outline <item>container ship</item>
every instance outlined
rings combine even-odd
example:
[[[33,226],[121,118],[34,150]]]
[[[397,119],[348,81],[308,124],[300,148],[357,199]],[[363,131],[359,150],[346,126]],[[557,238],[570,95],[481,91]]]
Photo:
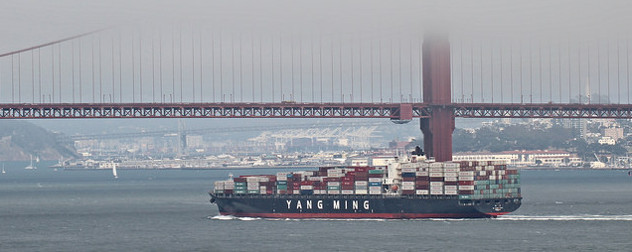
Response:
[[[521,205],[520,176],[516,169],[508,169],[505,161],[480,161],[434,162],[427,160],[423,155],[414,155],[404,158],[394,158],[389,162],[381,166],[320,167],[317,171],[279,172],[273,175],[263,175],[241,176],[224,181],[214,181],[214,189],[210,192],[211,202],[217,204],[220,214],[241,217],[284,218],[369,218],[392,219],[431,218],[492,218],[515,211]]]

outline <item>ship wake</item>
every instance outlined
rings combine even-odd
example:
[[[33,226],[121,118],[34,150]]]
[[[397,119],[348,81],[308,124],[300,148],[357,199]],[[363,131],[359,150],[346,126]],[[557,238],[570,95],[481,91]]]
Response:
[[[498,220],[521,221],[632,221],[632,215],[562,215],[540,216],[518,215],[507,215],[496,218]]]

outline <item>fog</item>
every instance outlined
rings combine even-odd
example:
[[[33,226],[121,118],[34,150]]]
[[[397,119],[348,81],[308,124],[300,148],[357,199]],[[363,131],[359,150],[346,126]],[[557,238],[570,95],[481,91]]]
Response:
[[[314,1],[233,1],[175,0],[138,1],[113,0],[107,1],[83,0],[3,0],[0,9],[1,52],[13,50],[104,27],[145,23],[159,23],[190,22],[223,27],[225,29],[268,29],[275,30],[296,29],[313,30],[321,32],[345,31],[446,29],[453,32],[484,32],[524,34],[547,34],[570,33],[588,34],[597,33],[628,33],[632,18],[630,1],[547,0],[525,1],[483,0],[479,1],[380,1],[368,0],[344,1],[336,0]]]
[[[206,1],[196,0],[168,1],[4,0],[0,7],[0,54],[108,27],[106,34],[86,38],[81,46],[66,44],[42,52],[42,61],[58,60],[64,71],[57,75],[52,70],[42,69],[44,89],[26,86],[18,92],[6,83],[17,80],[28,83],[40,77],[29,72],[33,55],[25,53],[18,63],[24,70],[16,77],[9,58],[0,59],[0,102],[77,102],[80,96],[83,102],[132,101],[273,101],[290,100],[303,101],[408,102],[421,100],[420,45],[425,32],[448,32],[452,40],[453,101],[490,102],[489,98],[505,102],[575,102],[582,96],[607,97],[620,103],[630,100],[628,53],[632,6],[628,1],[510,1],[494,0],[472,1]],[[120,56],[106,52],[103,57],[105,71],[97,88],[94,81],[81,91],[71,89],[69,80],[79,74],[70,72],[69,51],[85,54],[71,58],[89,63],[88,51],[100,42]],[[164,89],[161,97],[150,91],[158,88],[158,74],[152,74],[148,63],[157,52],[149,51],[150,43],[165,43],[164,62]],[[214,44],[199,55],[184,59],[184,63],[176,67],[180,50],[197,52],[209,46],[212,40]],[[247,56],[257,51],[248,44],[260,42],[264,48],[262,54],[250,62]],[[384,57],[369,60],[376,65],[367,71],[370,52]],[[82,69],[84,81],[93,78],[87,66]],[[136,76],[132,71],[140,59],[145,61]],[[172,42],[184,31],[184,39],[173,47]],[[312,56],[321,50],[325,56],[316,62]],[[201,69],[204,58],[205,73],[196,78],[197,68]],[[237,58],[244,59],[244,66],[238,66],[234,55],[237,47]],[[311,87],[298,86],[296,79],[310,83]],[[138,53],[137,59],[119,59]],[[271,68],[275,64],[283,66],[283,70]],[[323,61],[324,69],[313,63]],[[133,52],[134,44],[143,51]],[[377,86],[368,88],[369,80]],[[55,59],[57,52],[64,60]],[[331,43],[331,47],[315,49]],[[225,75],[222,81],[215,75]],[[178,90],[179,82],[185,87]],[[255,71],[247,71],[252,66]]]

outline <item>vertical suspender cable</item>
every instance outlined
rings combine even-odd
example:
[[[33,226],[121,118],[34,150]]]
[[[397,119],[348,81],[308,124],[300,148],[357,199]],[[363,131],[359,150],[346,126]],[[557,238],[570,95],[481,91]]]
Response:
[[[311,94],[312,92],[311,102],[314,102],[315,98],[314,89],[315,89],[314,78],[314,42],[313,37],[310,41],[311,65]]]
[[[413,102],[413,59],[413,53],[412,55],[413,49],[413,41],[411,38],[409,41],[409,68],[410,80],[409,78],[410,83],[410,87],[409,102]]]
[[[350,98],[350,102],[353,102],[354,84],[354,53],[353,38],[351,38],[350,41],[350,57],[351,79],[351,89]]]
[[[379,76],[380,96],[380,102],[383,102],[383,82],[382,63],[382,38],[380,38],[378,45],[378,58],[379,62],[378,67],[379,65],[379,72],[378,70]]]
[[[331,101],[334,102],[334,40],[333,36],[329,39],[331,39]]]
[[[155,42],[154,33],[152,29],[151,39],[151,43],[152,63],[152,102],[155,103],[155,79]]]
[[[252,86],[251,95],[252,102],[256,101],[255,100],[255,52],[254,37],[254,33],[251,33],[251,72]],[[201,38],[200,39],[200,52],[202,43]],[[200,66],[202,63],[202,58],[200,58]]]
[[[43,102],[42,91],[42,86],[41,79],[42,74],[41,69],[41,50],[42,49],[38,48],[38,82],[39,90],[38,95],[41,103]],[[80,43],[79,58],[81,60],[81,44]],[[80,64],[80,76],[80,84],[81,82],[81,61],[78,63]],[[81,84],[80,86],[80,103],[81,101]]]
[[[279,76],[280,86],[280,90],[281,100],[282,102],[285,98],[284,99],[283,80],[283,56],[282,51],[283,53],[283,48],[282,39],[283,35],[281,32],[279,35],[279,70],[280,74]]]
[[[460,62],[460,66],[459,70],[460,74],[461,90],[461,94],[462,98],[461,97],[461,102],[465,102],[464,99],[464,89],[463,64],[463,41],[461,38],[460,43],[460,54],[459,58]],[[420,63],[422,59],[420,57]],[[421,79],[419,80],[422,82],[423,82]],[[492,89],[492,94],[493,92],[493,87]]]
[[[403,98],[403,92],[402,88],[403,84],[402,79],[402,43],[401,34],[400,37],[398,39],[398,58],[399,64],[398,62],[399,74],[399,87],[400,99],[400,103],[402,102]]]
[[[295,78],[294,69],[294,36],[291,36],[290,41],[290,55],[291,59],[290,62],[291,66],[290,73],[290,79],[291,89],[290,100],[295,100],[295,93],[294,82]]]
[[[504,84],[503,73],[503,49],[502,40],[500,43],[499,53],[500,59],[500,72],[499,70],[500,76],[500,91],[501,95],[500,98],[500,102],[503,103],[504,101],[504,92],[503,88]]]
[[[35,97],[34,99],[35,93],[35,80],[34,75],[35,77],[34,70],[35,72],[34,63],[34,50],[31,50],[31,82],[32,90],[31,88],[32,94],[32,98],[31,102],[34,103],[35,103]],[[73,44],[73,63],[73,87],[74,85],[74,41]],[[74,97],[74,87],[72,91],[73,93],[73,103],[75,102]]]
[[[191,28],[191,42],[192,62],[192,67],[191,65],[192,73],[192,100],[194,103],[196,99],[195,98],[195,42],[194,37],[195,39],[195,33],[193,28]]]
[[[323,74],[322,55],[322,34],[319,34],[319,73],[320,91],[320,103],[323,103]]]
[[[102,38],[99,34],[98,48],[99,52],[98,51],[99,63],[99,88],[100,92],[99,94],[101,102],[102,104],[103,102],[103,94],[102,81],[103,83],[102,74],[102,48],[101,46]],[[61,90],[60,88],[60,92],[61,94]]]
[[[510,41],[510,85],[511,85],[510,89],[511,95],[510,97],[511,103],[514,103],[514,87],[513,80],[514,82],[513,75],[513,41]]]
[[[131,47],[132,65],[132,101],[134,104],[135,100],[135,55],[134,36],[132,32],[131,43]]]
[[[370,73],[371,77],[370,80],[371,90],[370,88],[371,97],[370,102],[373,103],[374,99],[374,59],[373,55],[374,45],[374,39],[371,39],[370,44]],[[412,84],[412,78],[411,79],[411,86]],[[411,42],[411,47],[412,45],[412,40]],[[411,71],[411,75],[412,77],[412,72]],[[412,58],[412,53],[411,56]],[[412,69],[412,64],[411,67]],[[412,91],[411,94],[412,96]]]
[[[358,46],[359,48],[359,89],[359,99],[361,103],[363,99],[363,84],[362,79],[363,81],[362,74],[363,76],[362,59],[362,40],[361,38]]]
[[[119,76],[119,102],[123,102],[122,87],[122,36],[120,32],[119,35]]]
[[[163,82],[163,77],[162,58],[162,33],[160,33],[158,34],[159,40],[158,46],[159,48],[159,80],[160,92],[159,92],[161,103],[164,103],[165,101],[164,89]]]
[[[139,34],[139,97],[141,104],[143,101],[143,68],[142,61],[143,57],[142,40],[142,34]],[[120,85],[119,90],[120,94],[120,98],[122,101],[122,81],[120,81],[119,84]],[[120,52],[121,48],[119,48]]]
[[[115,91],[115,65],[114,61],[115,55],[114,57],[115,52],[114,47],[114,36],[112,36],[111,39],[111,60],[112,78],[112,97],[110,102],[114,102],[114,96],[113,98]],[[74,86],[73,89],[74,91]]]
[[[240,102],[243,102],[243,69],[242,44],[242,33],[240,33],[239,38],[239,71],[240,79],[239,77],[240,93]]]

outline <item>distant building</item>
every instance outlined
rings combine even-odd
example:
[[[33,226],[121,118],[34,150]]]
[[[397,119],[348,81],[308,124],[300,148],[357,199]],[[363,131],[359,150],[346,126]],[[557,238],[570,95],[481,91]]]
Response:
[[[529,151],[523,150],[521,151],[507,151],[496,153],[458,153],[453,156],[453,161],[471,161],[480,160],[501,161],[505,161],[514,166],[547,166],[551,167],[568,166],[572,166],[581,164],[581,159],[565,151],[552,150],[536,151]]]
[[[615,145],[616,143],[615,139],[614,139],[611,137],[604,136],[598,140],[598,143],[602,145]]]
[[[611,127],[609,128],[605,128],[603,132],[603,136],[612,138],[615,142],[624,137],[623,128],[617,127]]]

